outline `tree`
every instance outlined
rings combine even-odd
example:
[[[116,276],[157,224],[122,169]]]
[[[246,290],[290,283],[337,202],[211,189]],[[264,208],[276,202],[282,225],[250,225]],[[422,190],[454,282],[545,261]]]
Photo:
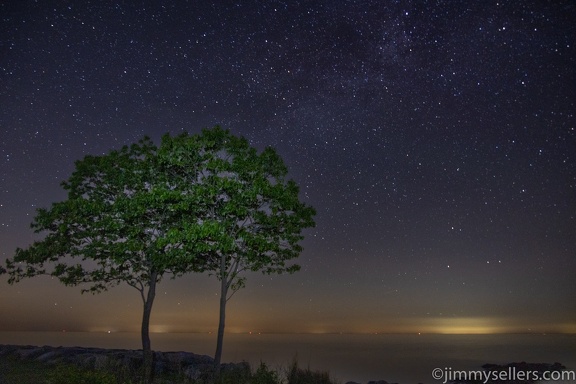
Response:
[[[17,249],[15,257],[7,262],[10,284],[38,275],[52,275],[67,285],[88,284],[81,292],[99,293],[124,282],[139,291],[143,304],[141,335],[146,379],[150,380],[152,369],[152,354],[149,335],[149,326],[156,285],[166,273],[175,277],[186,273],[208,271],[219,279],[221,287],[219,328],[215,360],[216,368],[220,365],[225,324],[226,303],[245,283],[244,271],[260,271],[264,273],[292,273],[300,269],[297,264],[286,264],[301,252],[302,229],[314,226],[314,209],[300,202],[296,182],[286,179],[287,169],[282,160],[272,148],[267,148],[260,154],[243,138],[236,137],[216,126],[197,135],[164,136],[158,148],[147,137],[133,145],[103,156],[88,156],[76,163],[76,168],[69,180],[61,184],[68,192],[68,200],[52,204],[51,209],[39,209],[31,227],[37,232],[46,232],[46,237],[25,249]]]
[[[67,285],[88,284],[88,288],[83,288],[82,292],[99,293],[123,282],[139,291],[143,305],[141,331],[145,381],[150,380],[152,372],[152,353],[149,332],[150,317],[155,296],[156,285],[166,273],[177,276],[192,270],[202,270],[202,263],[194,256],[202,254],[202,242],[187,241],[183,244],[171,239],[171,229],[192,218],[194,222],[186,226],[184,233],[187,239],[200,238],[197,233],[202,229],[194,218],[200,214],[195,211],[197,198],[191,194],[181,195],[172,188],[168,175],[164,173],[158,163],[157,148],[147,137],[135,144],[102,156],[88,156],[75,163],[76,168],[69,180],[61,184],[68,193],[67,200],[53,204],[50,209],[39,209],[31,226],[37,233],[45,232],[46,236],[26,249],[17,249],[13,260],[7,260],[7,269],[0,268],[0,272],[10,273],[9,284],[38,275],[52,275]],[[190,253],[186,258],[186,264],[181,263],[183,253]]]
[[[223,342],[227,302],[245,283],[245,277],[241,274],[246,271],[260,271],[267,274],[298,271],[300,266],[286,263],[299,255],[302,249],[298,242],[303,239],[302,229],[314,226],[314,209],[299,201],[299,189],[294,181],[286,179],[287,169],[279,155],[270,146],[259,154],[251,147],[246,139],[233,136],[229,131],[216,127],[210,130],[203,130],[201,135],[191,136],[184,134],[174,138],[165,136],[158,154],[166,173],[170,175],[173,188],[181,192],[180,196],[197,195],[197,223],[204,227],[204,268],[212,273],[220,282],[220,309],[217,345],[215,355],[215,367],[219,369]],[[188,236],[183,228],[182,233],[173,232],[174,240],[180,243],[186,242]],[[181,253],[186,262],[194,262],[194,255],[190,253]]]

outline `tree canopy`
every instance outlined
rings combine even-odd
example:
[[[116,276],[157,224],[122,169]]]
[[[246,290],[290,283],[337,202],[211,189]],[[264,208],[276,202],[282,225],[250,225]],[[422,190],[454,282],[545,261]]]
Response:
[[[71,177],[61,185],[69,194],[65,201],[54,203],[49,209],[39,208],[31,226],[38,233],[46,233],[43,240],[34,242],[28,249],[17,249],[14,259],[6,261],[12,284],[24,278],[42,274],[47,274],[57,277],[66,285],[89,284],[83,291],[98,293],[122,282],[141,290],[154,272],[161,278],[164,273],[181,274],[198,264],[190,263],[183,265],[180,261],[179,254],[191,251],[192,244],[188,242],[186,248],[170,240],[170,230],[175,223],[181,223],[183,214],[194,217],[194,205],[187,205],[185,213],[176,209],[182,206],[183,196],[178,196],[179,205],[170,204],[176,192],[171,189],[167,175],[158,167],[157,148],[148,137],[136,143],[103,156],[88,156],[75,163],[76,168]],[[78,263],[78,259],[94,263]],[[19,263],[26,265],[24,269],[20,268]]]
[[[151,369],[151,349],[148,329],[156,284],[167,274],[176,277],[189,272],[210,272],[221,282],[220,318],[216,357],[216,366],[220,361],[224,329],[226,301],[245,283],[244,271],[260,271],[264,273],[296,272],[300,266],[288,263],[301,253],[302,229],[314,226],[315,209],[299,201],[299,189],[294,181],[287,179],[288,170],[277,152],[269,146],[260,153],[243,138],[237,137],[217,126],[195,135],[164,136],[158,147],[148,138],[103,156],[88,156],[75,163],[75,172],[61,185],[68,193],[68,199],[53,204],[49,209],[39,209],[31,227],[46,236],[25,249],[17,249],[13,259],[7,261],[7,270],[10,284],[25,278],[44,274],[56,277],[66,285],[83,285],[83,292],[99,293],[123,282],[139,290],[143,303],[142,340],[146,369]]]
[[[25,249],[17,249],[14,259],[7,261],[7,271],[10,275],[8,283],[15,283],[24,278],[40,275],[51,275],[67,285],[83,285],[82,292],[99,293],[121,283],[126,283],[139,291],[143,304],[143,314],[141,331],[146,370],[151,369],[151,350],[149,334],[149,323],[156,285],[166,273],[176,276],[194,270],[202,270],[202,263],[196,261],[193,256],[187,256],[187,263],[182,263],[180,253],[190,251],[194,255],[200,254],[193,246],[202,244],[189,242],[184,246],[170,239],[170,229],[175,225],[180,225],[184,217],[195,218],[195,204],[188,204],[184,207],[186,196],[178,196],[178,206],[171,203],[176,192],[172,190],[167,176],[159,166],[157,154],[158,149],[148,137],[137,143],[102,156],[88,156],[75,163],[75,170],[69,179],[61,184],[68,193],[67,200],[55,203],[48,209],[39,208],[31,226],[38,233],[44,233],[45,237]],[[190,238],[195,237],[191,232],[200,231],[200,227],[191,225],[189,229]]]
[[[226,301],[245,284],[244,271],[259,271],[265,273],[293,273],[301,268],[296,264],[287,263],[298,256],[302,250],[299,241],[303,239],[302,230],[314,226],[315,209],[299,201],[299,189],[295,182],[287,179],[288,170],[281,158],[274,149],[268,147],[259,154],[246,140],[232,135],[227,131],[217,127],[211,130],[204,130],[202,135],[191,136],[184,134],[174,138],[165,135],[158,157],[165,168],[175,190],[179,190],[182,197],[197,195],[197,220],[203,227],[210,228],[210,235],[203,238],[206,254],[204,268],[221,280],[219,332],[215,360],[219,366],[224,330]],[[173,233],[175,242],[185,242],[189,235],[184,227]],[[194,254],[182,253],[187,262],[194,262]]]

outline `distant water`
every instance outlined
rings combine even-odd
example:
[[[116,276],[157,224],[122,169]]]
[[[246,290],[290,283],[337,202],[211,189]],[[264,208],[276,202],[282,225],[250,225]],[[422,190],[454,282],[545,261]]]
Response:
[[[486,363],[502,364],[521,361],[541,363],[560,362],[572,370],[576,370],[576,335],[373,335],[338,334],[226,334],[223,361],[237,362],[244,360],[255,366],[262,360],[271,367],[282,370],[296,355],[301,367],[309,367],[314,370],[326,370],[343,383],[349,380],[365,383],[370,380],[383,380],[402,383],[442,383],[431,378],[431,371],[435,368],[458,370],[476,370]],[[132,349],[140,349],[139,333],[19,332],[0,332],[0,344],[71,346]],[[186,351],[200,354],[213,355],[215,344],[215,334],[157,333],[151,335],[153,349],[161,351]]]

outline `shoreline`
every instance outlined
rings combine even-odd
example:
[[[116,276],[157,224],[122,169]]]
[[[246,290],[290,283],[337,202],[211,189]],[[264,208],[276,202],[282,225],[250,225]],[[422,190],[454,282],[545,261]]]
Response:
[[[116,348],[47,346],[0,344],[0,362],[13,361],[20,361],[40,363],[49,366],[71,365],[83,369],[96,371],[109,369],[112,367],[130,372],[137,372],[142,364],[143,349],[124,349]],[[162,375],[179,376],[187,380],[197,380],[213,376],[214,368],[214,359],[210,356],[181,351],[153,351],[154,359],[154,375]],[[557,362],[553,363],[538,363],[516,362],[503,365],[493,364],[485,364],[481,367],[486,375],[494,378],[498,374],[505,373],[510,374],[520,372],[560,372],[566,370],[565,366]],[[257,367],[252,367],[245,360],[237,363],[221,363],[221,371],[248,375]],[[366,384],[393,384],[383,380],[370,380]],[[328,372],[314,372],[308,369],[305,371],[324,377],[328,380]],[[449,380],[449,382],[465,384],[473,381],[468,380]],[[0,371],[0,384],[6,383]],[[345,384],[362,384],[355,381],[346,381]],[[538,380],[517,381],[527,383],[538,382]],[[497,380],[493,382],[509,382],[509,380]],[[297,370],[297,361],[293,365]]]
[[[20,361],[41,363],[50,366],[70,365],[89,370],[104,370],[113,367],[132,372],[137,372],[141,367],[143,354],[141,349],[115,349],[92,347],[61,347],[26,345],[0,344],[0,358],[5,360],[14,359]],[[209,356],[180,351],[174,352],[167,352],[153,351],[154,358],[154,375],[180,375],[193,380],[203,377],[212,372],[214,367],[214,359]],[[250,369],[247,362],[238,363],[221,363],[221,371],[243,371]]]

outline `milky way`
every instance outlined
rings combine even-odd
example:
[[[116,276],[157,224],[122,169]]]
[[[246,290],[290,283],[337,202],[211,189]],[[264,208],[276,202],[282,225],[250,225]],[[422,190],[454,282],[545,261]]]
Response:
[[[231,300],[228,326],[230,331],[377,332],[576,332],[576,257],[576,213],[575,32],[576,9],[570,1],[478,2],[345,1],[277,2],[209,2],[135,5],[131,2],[85,1],[81,2],[21,1],[0,4],[0,261],[13,257],[16,247],[26,247],[35,237],[29,227],[36,209],[66,198],[59,183],[71,174],[75,161],[89,154],[103,154],[148,135],[157,142],[163,133],[195,132],[218,124],[247,139],[260,150],[269,145],[277,149],[301,189],[301,199],[317,208],[316,228],[306,231],[300,272],[290,276],[249,275],[247,287]],[[137,292],[122,286],[93,298],[43,277],[0,289],[1,307],[0,330],[106,329],[136,330],[141,309]],[[191,275],[179,280],[162,282],[152,321],[161,330],[215,330],[218,283],[204,276]]]

